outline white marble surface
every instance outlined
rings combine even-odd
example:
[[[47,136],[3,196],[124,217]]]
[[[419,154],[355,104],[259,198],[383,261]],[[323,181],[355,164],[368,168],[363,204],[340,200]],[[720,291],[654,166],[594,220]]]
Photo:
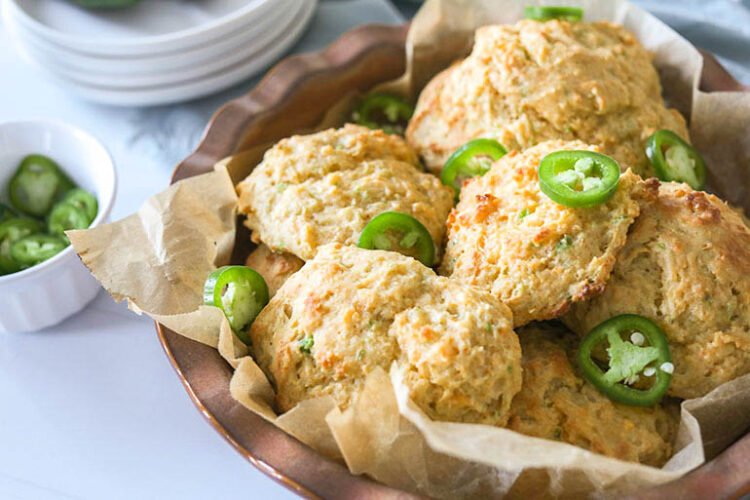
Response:
[[[133,315],[102,292],[87,309],[58,326],[36,333],[0,335],[0,500],[121,499],[296,498],[248,464],[206,423],[193,406],[162,351],[150,320]],[[61,119],[90,131],[108,146],[116,161],[120,185],[112,217],[120,218],[132,212],[149,196],[165,188],[174,165],[194,148],[206,123],[218,105],[252,88],[255,79],[216,96],[187,104],[140,110],[99,106],[79,100],[50,84],[12,50],[4,26],[0,26],[0,121],[38,117]],[[400,23],[400,16],[386,0],[323,0],[309,31],[293,51],[320,49],[350,27],[367,22]]]

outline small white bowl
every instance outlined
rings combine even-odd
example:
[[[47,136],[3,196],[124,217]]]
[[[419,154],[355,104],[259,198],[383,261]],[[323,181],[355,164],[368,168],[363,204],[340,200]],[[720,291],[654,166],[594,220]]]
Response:
[[[114,203],[117,183],[114,163],[106,148],[96,139],[79,129],[61,122],[41,120],[31,120],[0,123],[0,201],[7,204],[7,184],[22,158],[30,154],[37,153],[53,158],[78,185],[94,194],[98,200],[99,211],[91,227],[103,224],[108,218]],[[0,277],[0,332],[18,332],[38,330],[58,323],[82,309],[96,296],[100,286],[79,259],[71,245],[51,259],[25,270]]]

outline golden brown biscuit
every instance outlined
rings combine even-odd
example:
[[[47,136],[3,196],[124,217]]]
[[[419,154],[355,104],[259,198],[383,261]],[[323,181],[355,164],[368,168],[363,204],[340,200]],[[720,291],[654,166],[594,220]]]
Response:
[[[411,215],[424,224],[440,248],[444,234],[445,221],[453,203],[452,192],[433,176],[420,171],[415,154],[400,137],[354,125],[347,125],[339,129],[331,129],[315,134],[284,139],[266,152],[264,159],[245,180],[238,185],[239,211],[247,216],[245,223],[253,232],[254,240],[261,241],[274,251],[291,253],[305,260],[312,259],[319,246],[330,243],[356,245],[361,231],[372,218],[385,211],[397,211]]]
[[[437,275],[414,259],[396,253],[329,244],[323,248],[282,286],[254,322],[250,332],[255,359],[276,387],[278,409],[285,412],[302,400],[325,395],[332,395],[342,407],[347,407],[363,385],[366,375],[378,367],[387,371],[395,361],[415,402],[433,419],[501,425],[506,422],[511,399],[521,389],[520,348],[512,328],[510,310],[488,294]]]
[[[271,251],[267,246],[261,244],[248,256],[245,265],[252,268],[260,274],[264,279],[268,287],[271,298],[276,292],[291,275],[297,271],[304,265],[303,261],[291,254],[287,253],[280,253]]]
[[[600,146],[602,151],[646,178],[655,174],[645,155],[644,142],[657,129],[670,129],[686,140],[689,139],[685,121],[677,111],[665,108],[658,75],[652,63],[652,57],[633,35],[620,26],[606,22],[522,21],[512,25],[485,26],[476,31],[474,49],[468,57],[436,76],[421,93],[412,119],[407,130],[408,141],[415,148],[431,171],[438,172],[447,158],[454,150],[471,139],[486,137],[496,139],[509,150],[522,150],[549,139],[579,140]]]
[[[575,361],[577,338],[561,326],[534,323],[518,331],[522,349],[523,386],[513,400],[508,428],[527,435],[566,442],[599,454],[658,467],[663,465],[672,455],[672,445],[679,424],[679,408],[677,402],[671,401],[650,407],[636,407],[613,402],[582,378]]]
[[[656,200],[644,203],[640,215],[631,229],[627,243],[621,251],[605,292],[592,300],[575,305],[564,320],[573,330],[582,335],[601,322],[613,316],[624,313],[638,314],[650,318],[658,324],[669,340],[675,371],[668,394],[683,398],[702,396],[718,385],[750,372],[750,231],[739,214],[718,198],[704,192],[694,191],[684,184],[662,183]]]
[[[629,171],[622,174],[616,194],[605,203],[589,208],[570,208],[557,204],[540,191],[536,167],[544,156],[558,150],[582,149],[594,151],[598,148],[578,142],[548,141],[521,152],[512,152],[494,163],[490,171],[483,176],[470,179],[463,187],[459,202],[448,219],[447,245],[440,273],[487,290],[511,308],[516,327],[533,321],[555,318],[565,313],[571,304],[600,293],[606,283],[618,252],[625,243],[627,231],[640,211],[635,196],[655,196],[655,183],[650,187]]]

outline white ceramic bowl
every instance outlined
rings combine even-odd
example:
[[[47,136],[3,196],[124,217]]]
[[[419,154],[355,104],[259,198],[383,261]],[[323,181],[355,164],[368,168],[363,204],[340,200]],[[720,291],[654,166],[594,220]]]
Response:
[[[90,135],[72,126],[57,121],[30,120],[0,123],[0,200],[7,204],[7,183],[23,157],[29,154],[38,153],[52,158],[71,176],[78,185],[94,194],[98,199],[99,211],[91,226],[96,226],[105,222],[109,216],[114,202],[116,190],[116,173],[112,158],[102,144]],[[32,331],[56,324],[85,307],[95,296],[101,288],[79,259],[73,248],[69,246],[57,255],[40,264],[20,272],[0,277],[0,333]]]
[[[269,15],[276,7],[276,0],[203,0],[199,2],[188,2],[180,0],[143,1],[132,7],[102,12],[83,9],[69,2],[46,0],[7,0],[20,22],[44,38],[77,51],[106,56],[134,56],[190,49],[208,43]]]

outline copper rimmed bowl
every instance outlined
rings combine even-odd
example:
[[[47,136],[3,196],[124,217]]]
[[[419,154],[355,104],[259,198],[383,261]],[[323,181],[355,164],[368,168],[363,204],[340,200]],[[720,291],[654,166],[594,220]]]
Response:
[[[260,150],[287,136],[313,129],[343,96],[365,92],[380,83],[397,78],[405,71],[405,42],[408,26],[392,27],[369,25],[349,31],[323,51],[290,57],[277,64],[253,91],[228,103],[218,110],[208,125],[198,148],[174,169],[172,182],[211,171],[215,163],[228,156],[244,152]],[[414,495],[387,487],[362,476],[354,476],[342,465],[326,458],[251,412],[232,399],[228,388],[232,370],[215,349],[181,336],[157,323],[159,338],[170,361],[195,405],[212,426],[240,453],[256,467],[286,487],[307,498],[343,499],[362,498],[413,499]],[[691,500],[738,498],[750,490],[750,435],[747,435],[708,463],[676,481],[629,497],[641,499],[677,498]],[[748,90],[731,77],[710,54],[704,54],[705,62],[701,85],[703,91]],[[248,234],[240,228],[233,257],[234,263],[243,263],[250,250]]]

